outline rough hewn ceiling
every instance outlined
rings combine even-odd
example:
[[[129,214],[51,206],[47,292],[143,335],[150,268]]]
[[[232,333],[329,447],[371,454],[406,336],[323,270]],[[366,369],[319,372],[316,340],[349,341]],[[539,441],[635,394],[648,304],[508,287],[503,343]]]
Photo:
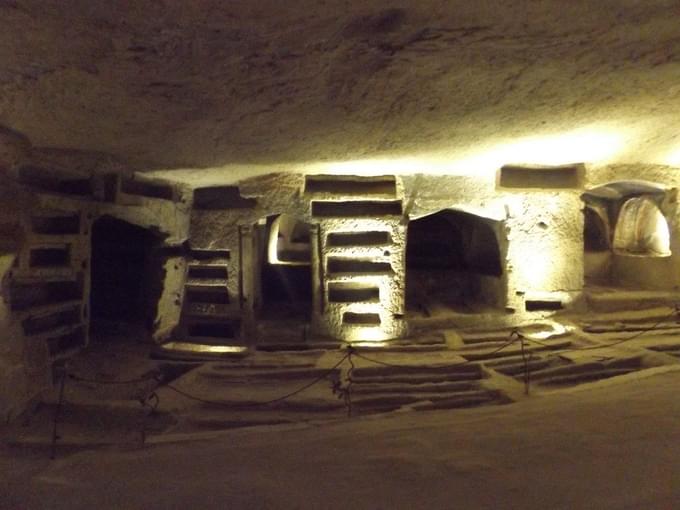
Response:
[[[662,162],[680,147],[680,5],[676,0],[498,0],[494,1],[444,0],[381,1],[377,0],[213,0],[46,0],[24,1],[0,0],[0,123],[29,135],[34,144],[110,152],[144,169],[347,160],[442,151],[452,154],[496,141],[582,129],[618,131],[626,137],[616,159]]]

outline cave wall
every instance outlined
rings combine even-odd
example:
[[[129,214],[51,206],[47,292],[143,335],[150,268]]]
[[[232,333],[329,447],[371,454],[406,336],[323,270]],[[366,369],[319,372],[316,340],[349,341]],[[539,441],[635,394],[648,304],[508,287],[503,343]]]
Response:
[[[11,419],[52,383],[53,367],[72,356],[88,343],[90,311],[89,307],[91,236],[92,223],[101,216],[108,215],[157,232],[167,247],[178,246],[186,239],[188,225],[189,195],[180,187],[150,182],[124,184],[132,179],[132,172],[121,172],[121,165],[106,156],[75,151],[34,148],[24,137],[4,129],[0,134],[0,192],[4,205],[0,215],[0,264],[1,282],[0,325],[0,419]],[[179,319],[180,282],[184,279],[183,267],[167,256],[165,282],[155,319],[153,335],[157,338],[169,335]]]
[[[125,166],[105,155],[35,148],[18,134],[3,130],[0,152],[3,173],[2,190],[8,205],[0,214],[2,293],[0,315],[5,336],[0,347],[0,362],[4,367],[0,387],[0,412],[8,417],[50,383],[52,365],[87,344],[90,238],[92,222],[105,214],[157,232],[164,240],[160,262],[165,275],[154,325],[154,341],[217,335],[222,343],[237,341],[252,345],[261,340],[256,313],[263,301],[259,269],[266,245],[258,227],[269,216],[285,213],[310,224],[312,288],[311,331],[348,341],[382,340],[407,335],[410,328],[404,305],[407,288],[405,259],[409,221],[443,210],[464,211],[491,225],[500,251],[501,271],[497,276],[485,275],[475,279],[444,281],[451,287],[473,286],[484,302],[504,310],[507,324],[552,314],[552,310],[535,310],[536,303],[557,302],[566,308],[578,304],[584,288],[584,272],[593,265],[584,252],[583,192],[609,182],[643,179],[668,189],[661,209],[669,224],[672,256],[653,260],[609,254],[600,258],[605,270],[632,287],[675,289],[680,285],[680,240],[675,188],[680,182],[677,168],[645,165],[538,167],[504,167],[492,176],[413,174],[396,176],[382,173],[377,167],[373,176],[272,173],[226,185],[218,183],[195,190],[134,175]]]

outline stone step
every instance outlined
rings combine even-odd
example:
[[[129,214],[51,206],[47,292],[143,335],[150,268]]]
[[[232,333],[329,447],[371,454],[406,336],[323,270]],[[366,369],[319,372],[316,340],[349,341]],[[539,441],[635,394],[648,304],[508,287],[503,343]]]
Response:
[[[589,309],[594,311],[603,312],[608,312],[630,310],[636,310],[659,307],[680,303],[680,293],[671,291],[640,291],[621,289],[609,291],[586,291],[585,294]]]
[[[517,362],[507,364],[493,367],[493,370],[509,376],[513,376],[524,373],[527,368],[533,373],[534,372],[561,364],[566,363],[558,358],[544,358],[528,361],[526,364],[521,360]]]
[[[246,346],[238,345],[222,345],[214,342],[202,343],[197,339],[194,341],[173,341],[158,345],[153,347],[150,354],[153,359],[164,359],[185,361],[190,360],[237,359],[241,359],[249,354],[249,350]]]
[[[362,382],[357,381],[352,384],[352,390],[354,394],[367,394],[402,393],[406,394],[415,393],[429,393],[433,394],[440,393],[450,393],[462,391],[471,391],[479,389],[479,383],[476,381],[464,381],[429,383],[430,382],[418,383]]]
[[[536,382],[532,373],[531,381],[534,381],[541,385],[553,386],[562,385],[576,385],[582,383],[594,381],[609,378],[634,372],[638,370],[634,368],[611,368],[609,369],[596,370],[580,373],[543,378],[537,381]]]
[[[512,402],[510,398],[504,395],[481,395],[458,395],[433,402],[426,402],[412,406],[412,409],[419,411],[427,411],[464,408],[493,404],[506,404]]]
[[[499,351],[498,347],[494,349],[481,349],[477,351],[471,352],[466,351],[461,353],[463,357],[471,361],[481,361],[490,359],[514,356],[521,355],[522,349],[519,343],[510,345]],[[525,342],[524,352],[528,353],[564,349],[570,346],[572,343],[570,339],[565,340],[551,341],[541,341],[546,345],[541,345],[529,342]]]
[[[383,412],[389,409],[397,409],[401,407],[418,403],[455,402],[466,402],[472,400],[482,402],[491,401],[500,397],[501,393],[497,390],[489,390],[483,389],[453,393],[419,393],[403,394],[399,393],[391,394],[384,394],[379,396],[364,398],[352,398],[352,407],[357,408],[361,411],[376,410]]]
[[[607,361],[596,361],[577,363],[556,367],[552,367],[541,371],[535,374],[538,378],[550,377],[554,375],[565,375],[588,372],[588,371],[613,368],[638,369],[642,367],[642,358],[639,354],[638,356],[630,356]]]

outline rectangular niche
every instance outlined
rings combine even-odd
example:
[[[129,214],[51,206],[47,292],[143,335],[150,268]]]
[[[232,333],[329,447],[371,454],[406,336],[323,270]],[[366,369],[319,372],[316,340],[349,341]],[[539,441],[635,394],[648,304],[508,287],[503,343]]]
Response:
[[[257,201],[252,198],[245,198],[241,196],[238,186],[217,186],[213,187],[198,188],[194,190],[193,207],[197,210],[217,210],[234,209],[255,208]]]
[[[366,246],[381,246],[391,244],[391,237],[389,232],[383,231],[367,231],[363,232],[340,232],[330,233],[327,238],[328,247]]]
[[[30,317],[21,322],[26,335],[35,335],[66,326],[74,325],[80,322],[80,307],[76,306],[39,317]]]
[[[342,319],[344,324],[352,325],[369,326],[380,326],[381,322],[379,314],[375,313],[361,313],[345,312]]]
[[[329,273],[373,274],[385,274],[393,272],[390,262],[378,262],[371,260],[347,258],[329,257],[327,261],[327,268]]]
[[[123,180],[121,184],[121,192],[128,194],[167,200],[173,200],[174,196],[174,190],[172,186],[167,184],[163,184],[147,181],[134,179]]]
[[[525,300],[525,311],[555,311],[563,309],[563,303],[559,300]]]
[[[78,281],[55,281],[51,282],[42,282],[31,284],[19,284],[15,283],[10,287],[11,305],[12,310],[24,310],[30,308],[54,305],[65,302],[78,300],[82,299],[82,283]]]
[[[402,213],[402,203],[398,200],[390,201],[312,201],[312,216],[319,217],[350,217],[369,217],[392,216],[400,216]]]
[[[188,265],[188,277],[192,279],[203,280],[226,280],[228,276],[227,267],[223,265]]]
[[[64,245],[62,246],[56,247],[35,248],[30,251],[29,260],[29,266],[32,268],[59,267],[65,267],[69,265],[70,261],[70,245]]]
[[[71,176],[61,175],[56,171],[29,165],[20,168],[18,174],[19,182],[33,188],[55,193],[84,196],[92,194],[92,186],[89,178],[80,178]]]
[[[582,180],[584,172],[584,164],[572,164],[574,165],[552,166],[534,166],[506,165],[501,168],[498,183],[501,188],[536,189],[561,189],[580,188],[582,184]]]
[[[230,250],[206,249],[191,249],[190,252],[192,258],[199,261],[209,261],[215,259],[230,259]]]
[[[372,176],[368,177],[360,176],[313,175],[308,175],[305,179],[305,193],[319,193],[349,195],[396,195],[396,180],[394,176]]]
[[[50,235],[71,235],[80,233],[80,214],[76,214],[57,216],[40,216],[36,215],[31,217],[31,223],[33,232],[37,234]]]
[[[348,283],[330,283],[328,290],[328,298],[329,302],[342,303],[367,302],[379,302],[379,288],[372,285],[368,285]]]

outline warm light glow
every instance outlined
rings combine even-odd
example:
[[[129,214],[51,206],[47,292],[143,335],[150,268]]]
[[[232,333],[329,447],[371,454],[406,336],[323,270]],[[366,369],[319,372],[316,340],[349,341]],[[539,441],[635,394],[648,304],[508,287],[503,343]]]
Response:
[[[545,323],[544,325],[550,328],[537,331],[527,330],[529,331],[520,330],[525,338],[536,340],[546,340],[552,337],[563,335],[574,330],[574,326],[569,326],[553,321]]]
[[[667,221],[652,199],[645,197],[635,197],[626,201],[621,209],[615,228],[614,239],[614,251],[626,255],[666,257],[671,255],[670,246],[670,232]]]
[[[552,166],[579,163],[604,163],[613,159],[626,145],[628,137],[621,130],[604,127],[593,126],[557,134],[529,136],[498,142],[489,141],[477,149],[460,152],[436,153],[400,158],[380,158],[328,163],[314,165],[309,171],[316,173],[366,175],[389,174],[412,174],[416,173],[485,176],[491,176],[501,166],[509,164],[528,164]]]
[[[344,328],[345,341],[361,346],[362,345],[366,346],[367,345],[376,346],[393,337],[390,335],[379,326],[366,327],[362,326],[351,326]]]
[[[387,346],[391,343],[390,342],[384,341],[354,341],[356,342],[352,342],[352,345],[356,347],[374,348]]]
[[[285,214],[280,214],[273,222],[270,229],[270,233],[268,241],[268,260],[270,264],[279,265],[306,266],[310,265],[309,257],[310,251],[310,246],[308,242],[296,242],[294,235],[296,228],[300,223],[294,218]],[[287,254],[287,258],[280,255]]]
[[[231,353],[245,353],[248,349],[244,346],[215,345],[199,344],[184,342],[169,342],[162,345],[161,348],[165,350],[180,351],[198,353],[220,354]]]
[[[670,152],[667,156],[662,162],[663,163],[672,166],[680,167],[680,146]]]

